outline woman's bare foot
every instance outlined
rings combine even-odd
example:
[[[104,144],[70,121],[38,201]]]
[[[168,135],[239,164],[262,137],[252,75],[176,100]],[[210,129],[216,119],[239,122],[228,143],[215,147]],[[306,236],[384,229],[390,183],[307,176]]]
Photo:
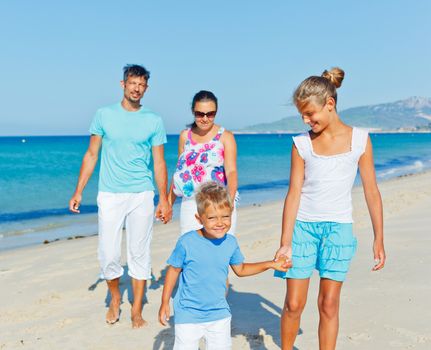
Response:
[[[109,324],[114,324],[119,321],[120,309],[120,300],[116,300],[112,299],[110,303],[110,305],[108,311],[106,315],[106,322]]]
[[[134,312],[132,308],[131,320],[132,322],[132,328],[141,328],[147,325],[149,323],[143,319],[141,313],[142,312]]]

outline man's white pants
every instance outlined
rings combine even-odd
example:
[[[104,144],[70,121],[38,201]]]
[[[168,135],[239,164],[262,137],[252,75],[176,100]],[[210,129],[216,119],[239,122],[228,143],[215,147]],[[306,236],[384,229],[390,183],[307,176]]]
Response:
[[[97,197],[98,211],[99,237],[98,256],[101,268],[101,277],[108,280],[115,279],[123,275],[124,270],[121,265],[121,252],[122,230],[125,223],[127,242],[127,253],[128,275],[137,280],[145,280],[151,278],[151,269],[150,246],[152,237],[154,210],[154,191],[146,191],[139,193],[121,193],[99,192]]]
[[[197,323],[175,324],[175,339],[174,350],[199,350],[199,342],[202,337],[204,337],[207,350],[227,350],[231,349],[232,342],[231,339],[231,317],[229,317],[224,319],[210,322],[201,323]]]

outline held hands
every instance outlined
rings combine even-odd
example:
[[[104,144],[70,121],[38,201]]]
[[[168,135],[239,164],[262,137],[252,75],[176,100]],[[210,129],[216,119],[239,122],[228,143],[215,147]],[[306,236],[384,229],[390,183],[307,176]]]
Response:
[[[80,213],[80,212],[79,208],[82,200],[82,195],[78,194],[74,194],[70,200],[69,203],[69,210],[74,213]]]
[[[284,246],[280,246],[280,247],[277,251],[274,258],[274,261],[277,261],[280,257],[285,256],[290,262],[292,259],[292,247],[289,245],[282,245]]]
[[[164,326],[166,326],[167,325],[170,318],[170,308],[169,303],[162,303],[162,305],[160,306],[158,318],[160,323]]]
[[[273,261],[274,263],[274,269],[280,271],[285,272],[290,268],[293,266],[292,261],[292,249],[290,245],[284,245],[279,248],[276,253]]]
[[[155,211],[155,218],[159,220],[164,224],[168,223],[172,218],[172,207],[167,200],[162,201],[160,200]]]
[[[384,245],[382,241],[374,241],[373,247],[374,259],[375,264],[372,269],[372,271],[377,271],[383,268],[385,264],[386,258],[385,250],[384,249]]]
[[[272,263],[272,268],[275,270],[285,272],[290,268],[293,266],[291,260],[286,255],[282,255],[278,257],[279,258],[273,260]]]

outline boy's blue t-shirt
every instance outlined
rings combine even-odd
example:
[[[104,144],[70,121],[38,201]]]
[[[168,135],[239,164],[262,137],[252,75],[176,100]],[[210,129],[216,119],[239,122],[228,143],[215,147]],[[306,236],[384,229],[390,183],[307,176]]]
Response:
[[[173,267],[182,268],[177,292],[174,298],[174,309],[175,323],[201,323],[219,320],[231,316],[230,309],[226,299],[226,283],[228,275],[229,265],[238,265],[245,261],[234,235],[226,234],[223,238],[211,240],[200,235],[195,231],[191,231],[180,237],[167,263]]]
[[[102,108],[97,111],[89,130],[91,134],[102,136],[102,142],[101,163],[99,179],[99,191],[119,193],[134,193],[154,190],[152,173],[149,167],[151,159],[152,146],[158,146],[166,143],[166,134],[162,120],[158,115],[145,108],[132,112],[125,110],[119,103]]]

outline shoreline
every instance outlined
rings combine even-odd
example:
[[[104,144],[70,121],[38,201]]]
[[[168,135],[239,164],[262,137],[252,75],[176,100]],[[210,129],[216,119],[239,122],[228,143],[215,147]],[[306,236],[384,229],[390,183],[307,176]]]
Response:
[[[76,238],[85,238],[97,235],[97,213],[87,213],[76,216],[69,214],[62,216],[54,216],[63,223],[50,229],[52,231],[44,230],[40,230],[28,228],[27,230],[32,232],[25,232],[14,235],[0,237],[0,241],[7,246],[0,246],[0,253],[7,251],[40,245],[49,244],[54,242],[72,240]],[[256,202],[248,201],[245,205],[240,202],[240,208],[246,208],[256,206],[258,207],[264,204],[283,203],[284,196],[287,192],[288,187],[286,187],[283,198],[273,200],[263,196]],[[378,182],[379,186],[384,183],[396,180],[398,178],[420,175],[421,174],[431,173],[429,169],[416,173],[409,173],[382,180]],[[176,212],[173,221],[169,224],[176,224],[178,220],[179,201],[177,201],[174,208]],[[34,224],[43,222],[51,217],[46,217],[39,219],[33,219]],[[361,184],[354,184],[353,191],[358,187],[362,188]],[[252,192],[246,195],[252,197]],[[160,225],[156,221],[154,225]],[[27,242],[23,242],[26,238]],[[75,219],[76,223],[73,222]]]

